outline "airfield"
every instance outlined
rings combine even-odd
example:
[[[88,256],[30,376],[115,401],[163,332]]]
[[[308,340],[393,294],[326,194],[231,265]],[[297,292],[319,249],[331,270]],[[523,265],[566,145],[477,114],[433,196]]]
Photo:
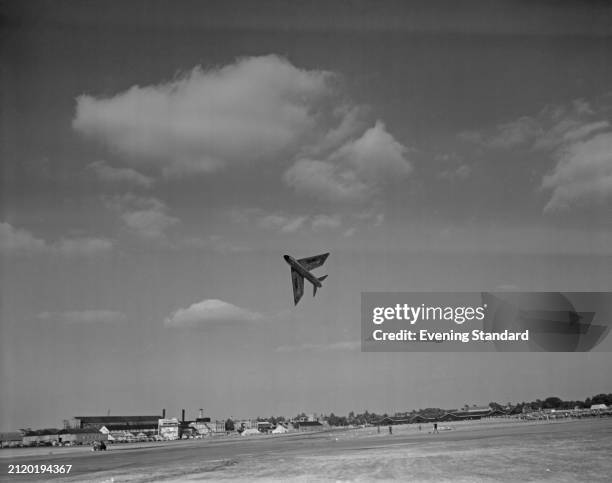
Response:
[[[17,450],[0,451],[3,469],[0,481],[126,482],[233,481],[347,481],[394,480],[431,482],[436,481],[546,481],[564,482],[585,481],[608,481],[612,471],[612,418],[595,419],[547,422],[481,421],[441,424],[439,434],[431,434],[432,425],[423,425],[420,432],[417,425],[394,426],[392,435],[385,426],[378,432],[374,427],[272,436],[237,437],[141,445],[111,445],[107,452],[92,452],[85,448],[34,448],[26,454]],[[57,476],[41,475],[7,475],[7,464],[51,464],[73,464],[70,475]]]

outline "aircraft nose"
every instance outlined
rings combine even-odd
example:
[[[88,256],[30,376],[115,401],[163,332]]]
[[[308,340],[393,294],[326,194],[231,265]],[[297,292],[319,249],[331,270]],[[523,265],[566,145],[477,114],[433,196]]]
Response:
[[[284,255],[283,257],[286,262],[289,262],[289,257],[288,255]]]

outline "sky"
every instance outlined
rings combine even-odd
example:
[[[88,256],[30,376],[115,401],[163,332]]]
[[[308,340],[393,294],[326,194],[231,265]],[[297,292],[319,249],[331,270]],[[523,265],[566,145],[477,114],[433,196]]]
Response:
[[[610,348],[586,353],[369,353],[360,351],[360,297],[362,292],[531,290],[540,291],[612,291],[612,9],[606,1],[381,2],[179,1],[82,2],[78,1],[3,2],[0,155],[0,430],[61,425],[61,421],[78,415],[167,413],[195,417],[200,407],[213,419],[310,413],[387,412],[558,397],[576,399],[610,391]],[[329,251],[331,257],[316,273],[330,275],[313,300],[308,287],[301,303],[294,307],[286,254],[299,258]]]

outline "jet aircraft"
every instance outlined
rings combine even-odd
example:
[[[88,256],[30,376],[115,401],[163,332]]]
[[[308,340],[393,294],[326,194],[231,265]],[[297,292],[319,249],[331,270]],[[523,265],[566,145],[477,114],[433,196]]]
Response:
[[[314,276],[310,271],[324,264],[330,253],[322,254],[296,260],[292,257],[288,255],[284,255],[284,260],[290,265],[295,306],[303,296],[304,288],[304,279],[308,280],[313,286],[313,298],[316,294],[317,288],[323,287],[321,282],[327,278],[327,275],[320,277]]]

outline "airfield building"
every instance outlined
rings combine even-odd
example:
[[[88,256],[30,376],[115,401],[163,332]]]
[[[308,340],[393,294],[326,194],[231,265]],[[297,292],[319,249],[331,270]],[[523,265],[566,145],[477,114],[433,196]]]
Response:
[[[92,428],[99,430],[104,427],[111,431],[120,430],[128,430],[137,432],[151,430],[157,431],[158,425],[158,421],[164,417],[159,415],[143,416],[138,415],[134,416],[78,416],[74,418],[78,429]]]
[[[15,432],[6,432],[0,433],[0,448],[17,446],[22,444],[23,437],[25,432],[21,431],[17,431]]]
[[[79,429],[75,428],[61,431],[59,436],[62,443],[69,443],[83,445],[88,445],[95,441],[108,441],[108,435],[100,431],[93,428],[89,428]]]

